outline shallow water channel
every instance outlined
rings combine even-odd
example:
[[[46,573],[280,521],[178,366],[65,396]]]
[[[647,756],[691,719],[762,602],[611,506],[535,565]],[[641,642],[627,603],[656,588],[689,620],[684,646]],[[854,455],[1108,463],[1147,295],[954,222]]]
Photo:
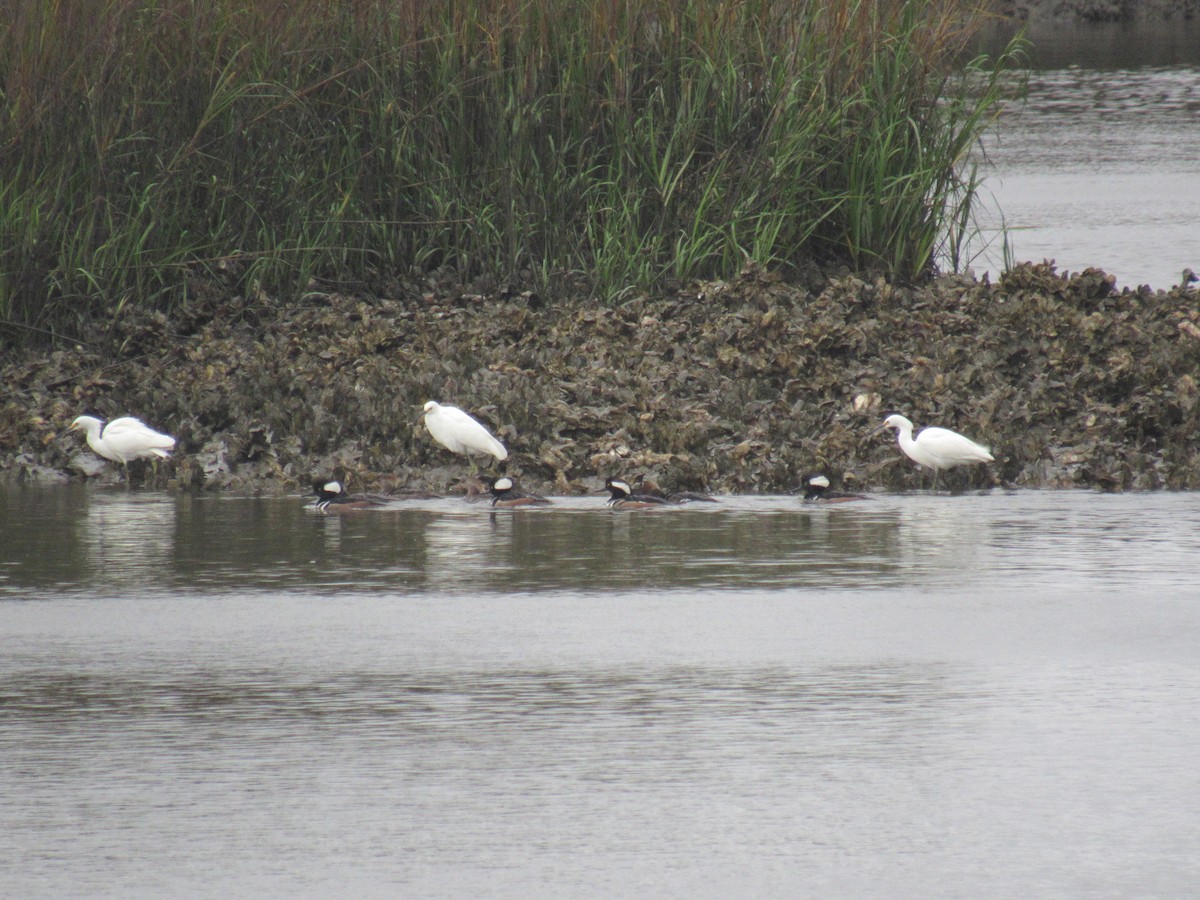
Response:
[[[1200,734],[1200,504],[1194,495],[1057,492],[879,496],[866,502],[813,508],[790,496],[723,498],[718,506],[613,513],[596,497],[561,499],[552,509],[499,512],[453,499],[409,504],[399,511],[322,515],[299,498],[182,497],[78,487],[0,492],[0,866],[10,897],[312,896],[667,897],[776,896],[1188,896],[1200,881],[1200,781],[1195,773]]]
[[[1061,272],[1096,267],[1116,276],[1118,287],[1147,285],[1160,290],[1179,284],[1184,267],[1200,272],[1200,231],[1195,227],[1200,187],[1200,29],[1109,26],[1045,35],[1034,47],[1026,97],[1010,102],[984,142],[981,171],[985,176],[974,269],[997,277],[1006,265],[1005,239],[1013,262],[1055,260]]]

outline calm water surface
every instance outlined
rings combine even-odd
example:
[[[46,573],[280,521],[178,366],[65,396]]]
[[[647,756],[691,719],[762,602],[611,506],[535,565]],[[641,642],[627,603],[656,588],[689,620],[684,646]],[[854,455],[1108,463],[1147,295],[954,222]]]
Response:
[[[1120,286],[1168,288],[1179,283],[1185,266],[1200,272],[1200,233],[1194,225],[1200,196],[1200,34],[1200,30],[1101,28],[1080,31],[1069,41],[1061,34],[1047,35],[1035,46],[1026,99],[1010,103],[985,142],[985,210],[979,217],[985,246],[973,267],[996,276],[1005,269],[1003,238],[1007,235],[1014,261],[1054,259],[1062,272],[1096,267],[1116,276]]]
[[[1187,897],[1200,881],[1200,587],[1200,500],[1189,494],[996,493],[978,496],[885,495],[866,503],[811,509],[791,497],[725,498],[716,508],[610,513],[597,497],[563,500],[553,509],[501,513],[451,500],[356,515],[320,515],[298,499],[182,498],[81,488],[0,492],[0,866],[9,897],[313,896],[542,896]]]

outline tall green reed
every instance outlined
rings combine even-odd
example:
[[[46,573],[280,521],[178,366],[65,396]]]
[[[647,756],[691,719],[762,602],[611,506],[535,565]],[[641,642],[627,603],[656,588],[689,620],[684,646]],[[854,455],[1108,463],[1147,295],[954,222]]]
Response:
[[[317,279],[385,284],[396,276],[448,265],[467,277],[536,282],[545,291],[583,284],[600,297],[735,273],[748,260],[783,267],[835,261],[905,279],[922,276],[967,227],[978,178],[964,167],[968,150],[998,105],[994,61],[957,64],[976,19],[952,0],[848,0],[787,4],[771,0],[471,0],[434,4],[388,0],[7,0],[0,41],[0,323],[73,335],[120,313],[127,303],[163,309],[184,301],[199,282],[219,278],[228,290],[287,292]]]

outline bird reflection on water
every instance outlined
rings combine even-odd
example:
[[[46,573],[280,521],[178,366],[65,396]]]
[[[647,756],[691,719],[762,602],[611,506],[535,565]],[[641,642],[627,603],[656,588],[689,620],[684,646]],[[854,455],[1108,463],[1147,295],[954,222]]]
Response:
[[[871,501],[841,504],[805,503],[794,496],[723,497],[721,503],[676,507],[667,515],[613,515],[601,496],[555,497],[555,504],[532,512],[500,510],[454,497],[398,504],[400,510],[347,516],[319,516],[290,498],[131,495],[83,487],[44,494],[52,502],[40,503],[38,492],[0,492],[1,590],[11,594],[22,587],[123,595],[163,590],[234,591],[293,589],[309,591],[595,591],[770,588],[879,590],[906,586],[962,583],[965,573],[995,572],[998,583],[1007,584],[1006,570],[1079,585],[1112,578],[1124,567],[1136,566],[1139,578],[1159,585],[1195,544],[1184,524],[1196,518],[1186,505],[1157,518],[1147,510],[1179,504],[1187,495],[1097,497],[1083,493],[1027,492],[955,496],[873,495]]]
[[[144,495],[124,493],[104,493],[91,498],[78,520],[78,534],[83,563],[93,572],[97,582],[118,585],[127,580],[131,589],[141,581],[153,581],[169,573],[173,564],[177,522],[177,506],[173,498],[157,495]],[[61,546],[53,542],[48,542],[47,547]]]

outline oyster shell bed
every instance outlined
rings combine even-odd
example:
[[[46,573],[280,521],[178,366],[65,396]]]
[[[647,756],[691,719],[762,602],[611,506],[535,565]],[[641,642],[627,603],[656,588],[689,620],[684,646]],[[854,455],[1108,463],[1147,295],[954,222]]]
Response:
[[[395,290],[393,299],[311,292],[296,300],[203,291],[172,315],[128,310],[92,343],[53,351],[8,353],[0,396],[0,479],[51,482],[87,476],[117,483],[121,467],[98,461],[68,425],[78,414],[135,415],[180,440],[173,460],[157,469],[135,463],[131,480],[182,489],[297,492],[321,477],[342,476],[352,491],[400,486],[450,492],[468,470],[466,462],[435,444],[417,420],[426,399],[461,406],[488,425],[510,450],[509,460],[497,466],[528,489],[561,494],[595,490],[607,475],[653,480],[665,488],[770,494],[796,487],[803,472],[818,471],[863,490],[926,489],[932,480],[901,455],[890,432],[875,431],[888,411],[957,430],[991,447],[997,462],[943,474],[943,484],[967,490],[994,486],[1115,489],[1200,488],[1200,293],[1185,284],[1167,291],[1113,290],[1114,278],[1094,268],[1070,276],[1045,263],[1015,267],[995,284],[955,275],[910,288],[844,274],[792,282],[751,266],[736,279],[698,285],[676,294],[603,305],[591,299],[549,301],[527,291],[462,287],[436,275]]]

